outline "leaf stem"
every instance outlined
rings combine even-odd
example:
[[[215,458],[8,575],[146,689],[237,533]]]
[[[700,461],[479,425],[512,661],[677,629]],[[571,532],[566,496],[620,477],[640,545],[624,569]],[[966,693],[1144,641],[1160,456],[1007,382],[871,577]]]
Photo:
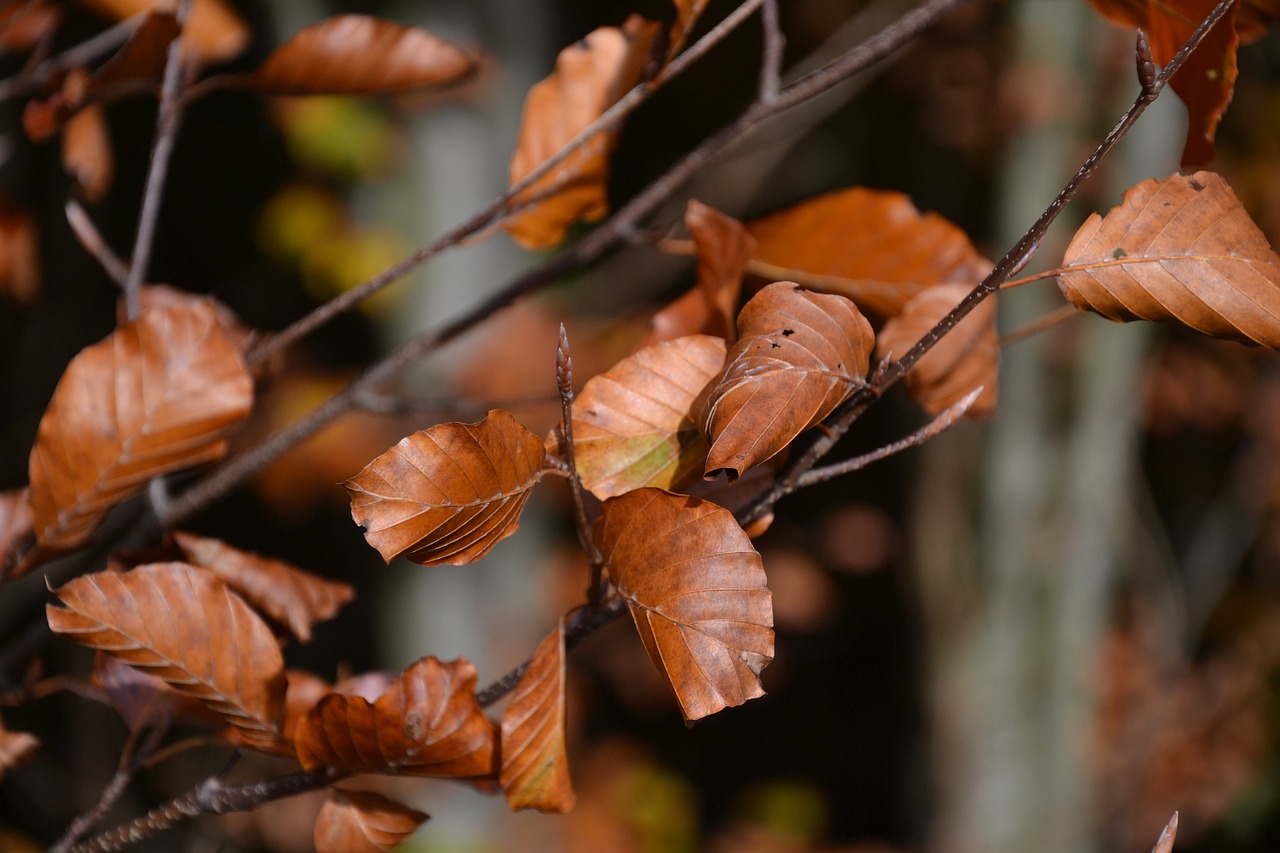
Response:
[[[574,395],[572,376],[572,360],[565,326],[561,322],[556,357],[556,381],[561,403],[561,429],[563,437],[564,457],[569,469],[568,477],[574,509],[575,528],[580,545],[588,558],[590,568],[587,595],[589,608],[596,609],[600,606],[603,559],[591,536],[591,523],[587,513],[583,487],[576,463],[576,448],[574,444],[572,406]]]
[[[68,222],[74,233],[84,249],[93,257],[119,287],[124,290],[129,273],[128,266],[109,246],[85,210],[75,199],[67,201],[65,209]]]
[[[1002,335],[997,344],[1003,348],[1031,337],[1070,320],[1083,314],[1076,306],[1069,304],[1064,304],[1034,321],[1020,328]]]

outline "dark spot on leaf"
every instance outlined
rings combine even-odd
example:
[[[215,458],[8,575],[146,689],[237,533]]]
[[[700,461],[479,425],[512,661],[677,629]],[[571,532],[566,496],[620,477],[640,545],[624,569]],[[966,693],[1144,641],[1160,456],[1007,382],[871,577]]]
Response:
[[[1127,257],[1127,253],[1123,248],[1117,247],[1112,253],[1112,257],[1115,259],[1119,259]]]
[[[1195,191],[1199,192],[1205,188],[1205,185],[1194,179],[1190,179],[1188,182],[1190,187]]]
[[[406,738],[415,743],[421,741],[425,733],[425,729],[422,712],[418,710],[412,710],[406,713],[403,728],[404,734]]]
[[[782,329],[782,333],[784,337],[788,337],[795,334],[795,330],[791,329]]]
[[[770,342],[771,349],[772,348],[780,348],[781,345],[775,342]]]

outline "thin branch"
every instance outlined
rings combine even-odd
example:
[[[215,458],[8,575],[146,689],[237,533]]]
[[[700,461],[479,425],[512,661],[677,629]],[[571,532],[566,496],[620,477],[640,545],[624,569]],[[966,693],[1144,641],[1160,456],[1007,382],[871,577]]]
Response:
[[[572,362],[566,328],[562,322],[559,331],[559,337],[556,355],[556,381],[561,403],[561,430],[563,438],[564,457],[569,469],[569,482],[574,510],[575,528],[580,545],[588,558],[590,568],[588,594],[588,604],[591,609],[599,608],[603,570],[603,560],[592,539],[591,524],[587,513],[583,487],[576,463],[576,448],[574,442],[572,408],[574,397],[572,378]]]
[[[511,410],[555,404],[557,397],[547,395],[535,395],[496,399],[470,399],[453,396],[447,397],[408,398],[384,392],[371,391],[360,395],[353,405],[360,410],[374,414],[394,416],[410,415],[440,417],[464,417],[481,414],[495,408]]]
[[[777,0],[765,0],[761,10],[761,19],[764,32],[763,38],[764,42],[759,87],[759,101],[767,104],[776,99],[780,88],[781,69],[785,50],[785,36],[781,28]]]
[[[128,277],[128,266],[108,245],[87,213],[75,199],[67,201],[65,209],[68,222],[82,246],[100,265],[122,290]]]

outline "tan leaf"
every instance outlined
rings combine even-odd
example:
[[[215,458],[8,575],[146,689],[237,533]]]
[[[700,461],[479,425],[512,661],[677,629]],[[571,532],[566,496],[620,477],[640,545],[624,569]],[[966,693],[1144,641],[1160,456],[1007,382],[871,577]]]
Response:
[[[510,182],[513,186],[595,121],[639,81],[658,25],[633,15],[621,28],[603,26],[559,53],[554,73],[531,88],[525,102],[520,131],[510,167]],[[617,139],[617,128],[599,133],[511,202],[513,206],[533,204],[505,219],[503,225],[517,242],[528,249],[549,248],[561,242],[570,226],[580,220],[595,221],[607,214],[608,161]]]
[[[104,197],[111,184],[114,173],[114,158],[102,107],[90,104],[70,117],[63,129],[62,148],[62,164],[65,171],[72,176],[81,189],[86,199],[96,202]]]
[[[772,606],[761,559],[729,511],[705,501],[646,487],[606,501],[594,534],[619,594],[625,599],[649,655],[674,690],[686,720],[693,721],[763,694],[758,675],[772,659],[774,651]]]
[[[845,280],[828,288],[806,278],[805,286],[846,296],[862,310],[885,317],[895,316],[910,298],[931,285],[949,282],[977,283],[990,271],[992,264],[979,254],[961,229],[935,213],[921,214],[907,196],[896,192],[855,187],[818,196],[747,224],[757,243],[754,259],[785,269]]]
[[[481,421],[470,425],[451,423],[438,425],[406,437],[343,485],[350,491],[353,519],[365,529],[365,538],[388,562],[400,555],[423,565],[472,563],[488,552],[497,542],[515,532],[519,523],[519,514],[544,469],[545,453],[542,441],[503,410],[494,409]]]
[[[0,292],[21,304],[31,304],[40,292],[40,264],[35,220],[27,211],[19,209],[0,198]]]
[[[1184,324],[1205,334],[1280,349],[1280,260],[1224,179],[1212,172],[1143,181],[1126,192],[1120,205],[1102,217],[1094,213],[1077,232],[1063,256],[1065,271],[1056,277],[1063,294],[1080,309],[1093,311],[1118,323],[1141,319]]]
[[[427,815],[373,792],[347,791],[332,789],[317,817],[314,832],[315,853],[386,853],[396,847],[428,819]]]
[[[211,304],[154,308],[76,356],[62,376],[41,421],[29,462],[30,493],[38,540],[44,549],[66,549],[84,543],[109,509],[142,488],[150,478],[221,457],[225,452],[227,431],[247,415],[252,401],[252,383],[239,352],[223,333]]]
[[[503,716],[501,727],[501,758],[500,782],[511,810],[534,809],[545,812],[565,813],[572,809],[575,801],[565,748],[566,688],[564,625],[563,618],[557,627],[538,647]]]
[[[303,571],[284,562],[235,549],[216,539],[201,537],[182,532],[174,532],[173,537],[190,563],[211,571],[255,608],[280,624],[285,625],[300,642],[307,643],[311,638],[311,628],[315,623],[332,618],[342,606],[352,600],[355,590],[348,584],[331,580]]]
[[[485,716],[475,697],[476,671],[470,663],[461,659],[447,664],[428,656],[411,665],[373,704],[362,697],[333,693],[325,697],[299,721],[295,735],[297,756],[305,770],[325,766],[351,772],[377,772],[424,776],[469,777],[491,775],[496,769],[497,729]]]
[[[51,630],[157,677],[221,715],[249,747],[270,752],[288,751],[280,735],[285,688],[282,657],[272,632],[244,601],[211,573],[183,563],[157,563],[141,566],[127,573],[101,572],[77,577],[54,592],[66,607],[47,606],[47,616]]]
[[[250,87],[268,95],[364,94],[401,91],[415,88],[446,86],[470,75],[477,69],[476,61],[460,48],[424,30],[365,15],[350,14],[333,17],[303,29],[271,54],[249,78]]]
[[[254,334],[229,307],[214,297],[192,293],[172,286],[161,284],[149,284],[141,286],[138,293],[139,303],[143,311],[166,306],[174,306],[188,309],[199,304],[207,304],[212,306],[219,324],[230,341],[242,352],[246,351]],[[117,303],[117,320],[120,325],[127,323],[127,305],[122,297]]]
[[[41,741],[35,736],[29,733],[9,731],[0,723],[0,781],[4,780],[5,773],[28,760],[39,746]]]
[[[183,51],[184,56],[202,65],[225,61],[239,55],[248,44],[250,33],[246,23],[222,0],[194,0],[185,28]],[[82,3],[100,14],[115,20],[123,20],[150,9],[171,10],[177,6],[172,0],[81,0]]]
[[[856,388],[863,384],[873,343],[872,328],[853,303],[841,296],[806,292],[792,282],[777,282],[762,289],[745,305],[738,319],[739,341],[729,350],[723,370],[706,388],[694,416],[711,443],[704,474],[710,479],[725,471],[730,480],[781,451],[798,434],[822,420]]]
[[[649,346],[627,357],[612,369],[589,380],[573,403],[573,425],[576,463],[584,486],[602,500],[645,485],[680,490],[700,477],[708,446],[689,414],[696,398],[723,365],[726,347],[721,339],[700,334]],[[564,457],[562,433],[558,427],[548,439],[548,449]]]
[[[981,303],[917,362],[905,379],[908,390],[930,414],[938,415],[979,386],[984,387],[984,391],[966,413],[966,417],[977,418],[991,414],[997,405],[998,393],[999,340],[996,325],[996,300],[989,298]],[[949,284],[927,289],[908,302],[900,315],[887,321],[876,340],[876,354],[880,359],[891,355],[899,358],[909,350],[973,289],[967,284]]]
[[[16,489],[0,492],[0,565],[8,564],[10,552],[20,549],[33,533],[33,522],[28,495],[28,489],[25,487]]]

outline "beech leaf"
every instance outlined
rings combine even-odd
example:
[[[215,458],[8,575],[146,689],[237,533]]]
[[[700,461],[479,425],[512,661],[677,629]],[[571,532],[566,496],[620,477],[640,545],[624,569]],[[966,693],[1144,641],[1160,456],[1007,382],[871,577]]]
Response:
[[[856,388],[863,384],[873,344],[872,328],[853,303],[842,296],[806,292],[792,282],[777,282],[762,289],[745,305],[738,319],[739,341],[729,350],[723,370],[708,386],[698,404],[696,418],[711,443],[704,474],[709,480],[723,471],[731,479],[782,450],[797,435],[822,420]]]
[[[120,327],[104,341],[80,351],[65,371],[41,420],[29,461],[30,494],[38,542],[46,549],[66,549],[84,543],[111,507],[140,490],[151,478],[224,456],[228,430],[247,415],[252,401],[252,382],[241,356],[220,327],[213,307],[205,302],[181,306],[160,307],[144,312],[137,321]]]
[[[1119,323],[1140,319],[1183,324],[1208,335],[1280,349],[1280,260],[1222,176],[1208,172],[1144,181],[1125,192],[1122,203],[1103,216],[1092,214],[1070,242],[1064,257],[1065,270],[1056,277],[1060,290],[1078,309],[1092,311]]]
[[[62,148],[62,164],[64,169],[76,182],[87,200],[95,202],[103,198],[110,186],[114,173],[114,159],[104,114],[101,106],[93,104],[85,107],[69,118],[63,129]]]
[[[996,300],[988,299],[982,302],[918,361],[905,378],[907,389],[930,414],[936,415],[950,407],[976,388],[983,387],[982,393],[966,413],[967,417],[976,418],[988,415],[996,408],[999,359],[999,340],[996,324]],[[887,321],[876,340],[876,357],[902,357],[973,289],[967,284],[950,284],[937,286],[924,291],[908,302],[900,315]]]
[[[517,143],[510,166],[510,182],[513,186],[589,126],[639,81],[658,25],[634,15],[620,27],[601,27],[559,53],[553,74],[531,87],[525,102]],[[519,244],[529,249],[549,248],[561,243],[569,227],[579,220],[595,221],[607,214],[608,161],[617,140],[617,127],[600,132],[512,201],[513,207],[531,204],[504,220],[503,226]]]
[[[8,771],[28,760],[39,746],[41,741],[35,736],[28,733],[11,731],[7,729],[0,722],[0,782]]]
[[[31,304],[40,292],[40,264],[38,243],[34,218],[27,211],[16,208],[0,197],[0,293],[21,304]]]
[[[0,565],[11,565],[11,552],[15,551],[33,534],[33,522],[28,495],[28,488],[22,488],[0,492]]]
[[[355,590],[348,584],[326,579],[301,570],[281,561],[238,550],[218,540],[175,531],[173,537],[190,563],[211,571],[255,608],[288,629],[302,643],[310,642],[311,627],[317,622],[332,618],[342,606],[352,600]]]
[[[584,486],[602,500],[642,486],[651,486],[680,490],[701,476],[708,445],[690,415],[697,396],[723,366],[726,347],[721,339],[700,334],[642,348],[607,371],[590,379],[574,401],[572,409],[576,465]],[[563,456],[563,435],[558,427],[549,440],[549,449]]]
[[[1163,829],[1151,853],[1173,853],[1179,822],[1179,816],[1177,812],[1174,813]]]
[[[65,606],[47,606],[49,628],[165,681],[180,692],[197,699],[227,721],[246,745],[268,752],[288,751],[281,737],[285,683],[282,657],[272,632],[250,607],[212,573],[177,562],[142,565],[126,573],[100,572],[75,578],[54,592]]]
[[[710,0],[674,0],[676,11],[676,17],[669,34],[668,60],[676,55],[687,40]]]
[[[566,688],[564,624],[562,619],[558,626],[537,648],[527,670],[514,691],[501,723],[501,766],[499,779],[511,810],[534,809],[545,812],[565,813],[572,809],[575,801],[565,748]]]
[[[365,15],[349,14],[333,17],[303,29],[271,54],[248,79],[252,88],[267,95],[288,96],[327,94],[369,94],[448,85],[471,75],[477,67],[476,61],[459,47],[424,30]]]
[[[183,56],[203,65],[225,61],[239,55],[248,44],[250,33],[246,23],[222,0],[194,0],[184,29]],[[172,5],[156,0],[81,0],[84,5],[115,20],[124,20],[157,6]]]
[[[314,832],[315,853],[388,853],[414,832],[429,816],[376,793],[332,789],[317,817]]]
[[[142,725],[159,723],[178,722],[210,729],[218,729],[226,724],[224,717],[190,695],[178,691],[161,679],[126,664],[100,650],[95,656],[92,681],[102,688],[128,728],[132,731]]]
[[[650,657],[673,689],[686,720],[693,721],[764,694],[758,676],[774,655],[773,612],[761,559],[730,512],[707,501],[645,487],[606,501],[594,533],[614,585],[626,603]]]
[[[497,729],[485,716],[475,697],[476,671],[470,663],[461,659],[447,664],[428,656],[410,666],[374,703],[362,697],[333,693],[325,697],[298,722],[295,734],[296,755],[305,770],[330,767],[349,772],[372,772],[427,776],[463,777],[491,775],[496,769]]]
[[[485,555],[497,542],[516,531],[521,510],[544,470],[545,452],[542,441],[503,410],[494,409],[476,424],[446,423],[407,436],[343,485],[350,491],[353,519],[365,529],[365,538],[388,562],[400,555],[422,565],[466,565]]]

